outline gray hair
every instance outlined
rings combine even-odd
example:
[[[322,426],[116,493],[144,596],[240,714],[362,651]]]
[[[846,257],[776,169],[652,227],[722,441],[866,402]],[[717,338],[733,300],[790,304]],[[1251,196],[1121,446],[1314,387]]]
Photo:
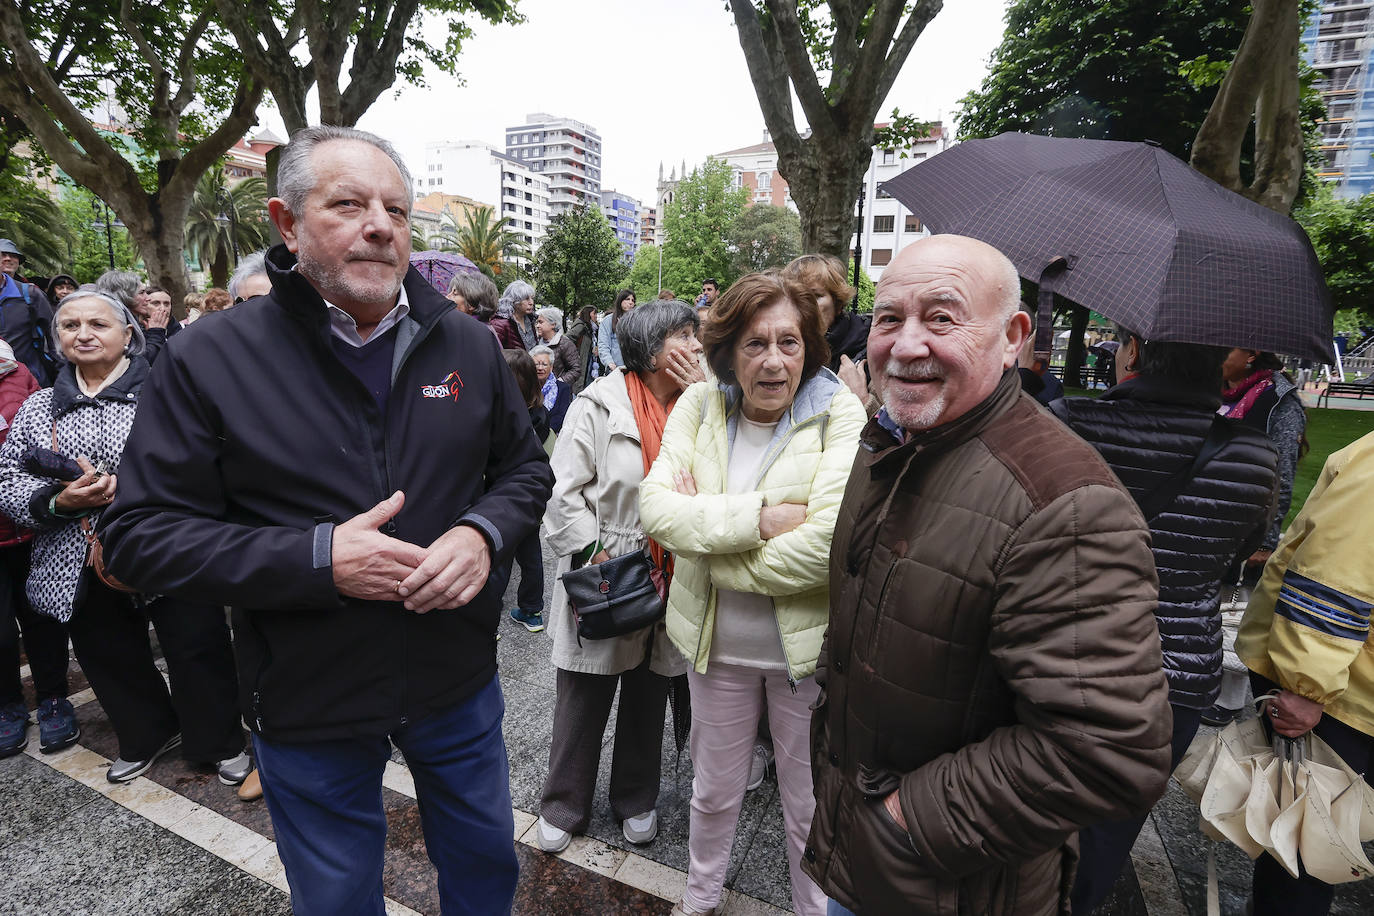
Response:
[[[130,309],[115,297],[103,290],[96,284],[84,284],[64,298],[55,306],[51,327],[52,341],[59,341],[58,328],[59,317],[62,310],[75,302],[87,300],[97,300],[109,307],[115,316],[131,329],[131,337],[125,351],[128,356],[140,356],[145,350],[146,340],[142,327]],[[66,363],[66,357],[59,346],[55,348],[58,358]]]
[[[253,277],[267,274],[266,263],[266,249],[251,253],[240,258],[238,264],[228,282],[227,290],[232,300],[237,300],[239,287],[245,282]]]
[[[633,372],[654,372],[653,359],[662,349],[667,336],[689,325],[696,334],[700,324],[696,308],[684,300],[653,300],[631,310],[620,317],[616,334],[625,367]]]
[[[298,131],[282,149],[277,169],[277,194],[293,214],[302,214],[306,197],[315,184],[316,179],[312,162],[312,155],[317,147],[328,142],[346,140],[362,142],[373,146],[387,155],[396,166],[405,186],[408,201],[413,201],[413,182],[411,174],[400,155],[389,142],[371,133],[354,128],[331,125],[318,125]]]
[[[547,355],[552,363],[554,356],[554,350],[549,346],[541,344],[536,346],[529,351],[530,358],[532,358],[538,355]]]
[[[547,321],[554,327],[556,331],[561,333],[564,329],[564,316],[562,310],[555,307],[539,308],[536,312],[537,316],[543,318]]]
[[[448,294],[461,296],[468,305],[475,310],[473,317],[486,323],[495,313],[499,294],[495,283],[483,274],[464,270],[460,270],[455,273],[450,281]]]
[[[136,273],[118,270],[111,270],[102,274],[95,282],[93,289],[117,300],[127,307],[131,308],[142,285],[142,281]],[[88,284],[79,288],[82,290],[93,286]]]
[[[502,294],[497,310],[497,315],[506,318],[514,318],[514,304],[535,297],[535,288],[526,281],[516,280],[509,285]]]

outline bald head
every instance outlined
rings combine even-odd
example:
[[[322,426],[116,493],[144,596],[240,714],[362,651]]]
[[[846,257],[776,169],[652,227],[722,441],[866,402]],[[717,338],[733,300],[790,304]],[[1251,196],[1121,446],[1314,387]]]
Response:
[[[875,300],[881,300],[885,289],[904,280],[911,270],[920,270],[933,264],[945,265],[973,281],[980,304],[985,301],[1006,319],[1018,311],[1020,304],[1020,280],[1016,267],[1000,250],[980,240],[964,236],[943,234],[929,236],[904,247],[884,271],[876,287]]]
[[[1029,318],[1019,310],[1019,276],[1010,261],[992,246],[972,238],[939,234],[908,245],[884,271],[877,288],[868,348],[870,367],[890,416],[907,430],[922,430],[949,423],[976,407],[996,389],[1004,370],[1016,364],[1018,352],[1029,331]]]

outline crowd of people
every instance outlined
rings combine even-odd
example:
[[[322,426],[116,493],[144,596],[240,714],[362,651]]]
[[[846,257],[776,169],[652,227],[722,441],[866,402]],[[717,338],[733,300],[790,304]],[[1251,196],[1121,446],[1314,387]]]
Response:
[[[996,248],[969,238],[936,235],[905,247],[881,275],[871,316],[856,314],[840,262],[817,254],[722,286],[708,277],[694,303],[666,294],[640,305],[631,290],[575,311],[538,307],[536,287],[461,271],[440,291],[409,267],[411,175],[388,142],[351,128],[302,130],[283,151],[269,214],[283,243],[243,260],[223,296],[208,292],[176,321],[167,292],[115,271],[88,285],[54,276],[46,292],[18,278],[23,253],[0,239],[4,277],[0,356],[0,572],[4,597],[0,756],[23,750],[31,727],[19,680],[20,634],[34,680],[41,751],[56,752],[80,739],[80,716],[67,699],[67,640],[120,742],[109,780],[133,780],[172,748],[268,805],[297,914],[382,913],[383,770],[395,746],[409,764],[445,913],[509,912],[518,874],[496,652],[502,618],[551,637],[553,729],[535,833],[538,847],[557,854],[590,826],[606,726],[615,707],[608,799],[629,844],[655,841],[667,709],[690,717],[691,796],[686,887],[677,916],[718,912],[744,796],[775,765],[795,914],[1094,912],[1111,890],[1143,822],[1203,721],[1224,720],[1247,702],[1245,680],[1225,694],[1221,600],[1245,565],[1262,574],[1234,647],[1267,705],[1266,727],[1288,737],[1316,729],[1360,773],[1374,757],[1369,580],[1351,545],[1364,544],[1374,458],[1363,441],[1334,456],[1309,504],[1281,537],[1303,438],[1303,408],[1274,354],[1156,341],[1118,326],[1113,385],[1098,398],[1075,397],[1028,359],[1033,320],[1015,268]],[[1255,870],[1254,914],[1325,912],[1331,887],[1263,860]],[[653,613],[624,630],[597,631],[588,618],[624,599]],[[597,569],[606,608],[570,598],[572,575]],[[544,547],[559,564],[551,597],[545,595]],[[148,642],[155,627],[171,688]],[[517,568],[516,604],[502,603]]]

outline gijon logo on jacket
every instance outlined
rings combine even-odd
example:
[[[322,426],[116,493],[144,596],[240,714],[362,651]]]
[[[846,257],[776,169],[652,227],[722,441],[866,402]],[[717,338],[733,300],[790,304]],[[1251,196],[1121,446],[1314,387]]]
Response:
[[[437,385],[421,385],[421,392],[423,398],[444,398],[451,397],[456,401],[463,386],[463,382],[459,373],[455,371],[450,373]]]

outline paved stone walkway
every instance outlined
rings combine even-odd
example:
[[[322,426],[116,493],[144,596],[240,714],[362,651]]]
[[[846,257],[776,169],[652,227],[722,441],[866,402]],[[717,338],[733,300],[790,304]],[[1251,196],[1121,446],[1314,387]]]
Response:
[[[54,756],[38,754],[36,728],[26,753],[0,762],[0,916],[11,914],[288,914],[288,891],[264,805],[242,802],[208,770],[192,768],[178,759],[164,759],[145,776],[121,787],[108,784],[103,773],[118,749],[103,712],[74,665],[71,685],[84,731],[80,744]],[[514,913],[535,916],[577,914],[666,914],[684,887],[691,761],[675,752],[670,727],[665,739],[660,836],[642,848],[626,844],[605,802],[610,736],[606,735],[597,806],[589,832],[556,857],[534,849],[531,833],[546,767],[552,714],[554,674],[548,662],[550,639],[504,620],[499,652],[507,709],[505,725],[521,878]],[[1207,843],[1196,830],[1196,808],[1174,787],[1156,809],[1113,896],[1099,912],[1119,916],[1204,916]],[[773,777],[746,799],[728,875],[724,916],[781,916],[790,906],[781,812]],[[389,828],[384,879],[389,914],[439,914],[433,869],[426,857],[410,775],[398,753],[383,779]],[[1217,845],[1224,914],[1242,914],[1250,873],[1250,861],[1231,847]],[[1374,882],[1340,887],[1334,914],[1374,914]]]

